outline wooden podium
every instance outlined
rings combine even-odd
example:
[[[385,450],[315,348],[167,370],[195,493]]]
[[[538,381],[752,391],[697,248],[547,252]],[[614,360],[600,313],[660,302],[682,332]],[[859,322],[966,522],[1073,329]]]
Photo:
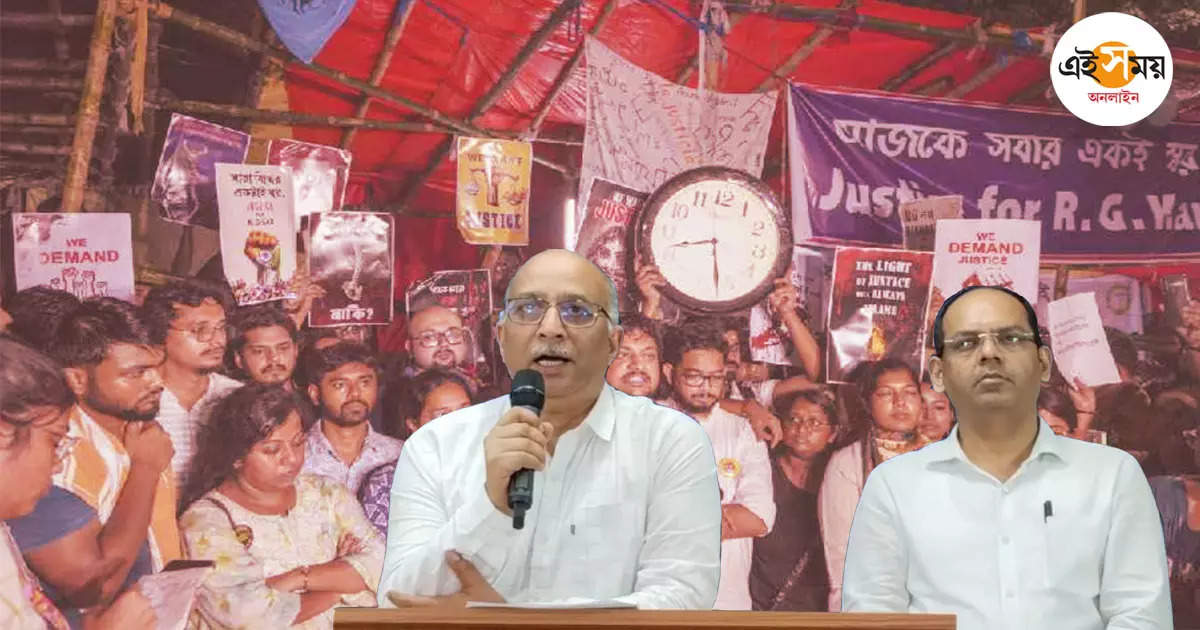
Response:
[[[549,610],[491,609],[398,609],[338,608],[335,612],[334,630],[380,630],[411,629],[454,630],[516,629],[525,630],[609,630],[618,629],[689,630],[700,628],[733,630],[956,630],[955,615],[755,612],[711,611],[643,611],[628,609]]]

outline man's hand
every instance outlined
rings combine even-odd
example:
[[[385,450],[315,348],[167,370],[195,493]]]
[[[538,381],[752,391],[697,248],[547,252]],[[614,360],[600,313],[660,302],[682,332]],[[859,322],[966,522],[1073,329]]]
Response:
[[[657,267],[652,265],[644,265],[637,268],[635,282],[643,297],[642,314],[649,319],[661,320],[663,316],[661,309],[661,293],[658,289],[667,282]]]
[[[543,422],[529,409],[514,407],[505,413],[484,439],[484,447],[486,478],[486,493],[496,509],[507,515],[513,514],[507,504],[507,490],[510,478],[514,473],[523,468],[540,471],[546,463],[548,445],[554,434],[553,426],[548,422]]]
[[[768,296],[768,304],[773,312],[782,319],[789,313],[795,314],[799,301],[798,289],[789,281],[790,275],[785,276],[774,280],[775,288]]]
[[[133,465],[141,464],[151,467],[156,473],[160,473],[168,467],[174,454],[174,450],[170,437],[156,421],[128,421],[124,428],[123,444],[131,459]]]
[[[722,509],[722,521],[721,536],[722,540],[739,538],[756,537],[767,534],[767,528],[765,522],[748,508],[740,504],[723,504]]]
[[[502,603],[506,601],[481,575],[472,564],[455,551],[448,551],[445,555],[446,561],[461,583],[461,590],[457,593],[445,596],[415,596],[393,591],[388,592],[388,599],[398,607],[444,607],[461,608],[471,601],[491,602]]]
[[[747,418],[757,438],[767,443],[770,449],[776,447],[783,437],[783,431],[780,419],[756,401],[746,405]]]

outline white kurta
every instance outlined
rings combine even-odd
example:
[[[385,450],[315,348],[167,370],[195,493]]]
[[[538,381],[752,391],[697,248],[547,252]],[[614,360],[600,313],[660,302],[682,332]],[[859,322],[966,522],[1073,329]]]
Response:
[[[746,419],[725,411],[716,404],[707,420],[700,422],[712,444],[718,467],[718,480],[722,495],[722,504],[742,504],[763,520],[769,533],[774,524],[776,508],[773,498],[772,471],[765,443],[758,440]],[[724,539],[721,546],[721,580],[714,609],[731,610],[751,610],[752,603],[748,582],[753,550],[753,538]]]

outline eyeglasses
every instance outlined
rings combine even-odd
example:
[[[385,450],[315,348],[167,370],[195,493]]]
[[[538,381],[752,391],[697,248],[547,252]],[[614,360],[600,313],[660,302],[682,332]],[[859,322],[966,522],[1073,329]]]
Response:
[[[1017,350],[1025,343],[1034,341],[1036,337],[1035,333],[1027,331],[994,331],[960,335],[944,341],[944,350],[954,354],[969,354],[982,346],[984,339],[989,337],[993,339],[1000,350],[1009,352]]]
[[[74,448],[81,439],[75,436],[65,435],[58,443],[55,450],[55,462],[62,462],[73,452]]]
[[[830,428],[832,425],[828,422],[818,417],[798,418],[793,416],[793,417],[788,418],[788,423],[793,424],[802,429],[809,430],[815,430],[825,428]]]
[[[468,331],[464,328],[450,328],[443,331],[425,331],[410,338],[421,347],[426,348],[433,348],[439,346],[441,341],[448,345],[455,345],[463,343],[468,339]]]
[[[726,377],[725,373],[707,375],[700,372],[682,372],[681,377],[685,384],[691,387],[698,387],[707,383],[717,385],[721,384],[725,381]]]
[[[202,324],[189,329],[172,327],[170,329],[189,334],[198,341],[203,342],[209,341],[218,334],[222,337],[228,339],[230,335],[229,326],[223,322],[218,325]]]
[[[611,320],[611,316],[600,306],[582,299],[574,298],[552,304],[544,299],[532,297],[510,299],[506,303],[504,313],[505,317],[518,324],[525,325],[533,325],[540,324],[550,307],[554,306],[558,312],[559,318],[564,325],[577,328],[589,327],[597,321],[597,316],[602,314]]]

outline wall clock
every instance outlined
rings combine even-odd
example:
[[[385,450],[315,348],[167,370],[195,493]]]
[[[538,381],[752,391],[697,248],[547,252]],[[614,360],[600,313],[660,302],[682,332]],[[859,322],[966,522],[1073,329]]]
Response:
[[[667,283],[661,289],[664,296],[689,310],[713,313],[744,309],[763,299],[774,286],[773,281],[785,273],[793,248],[787,216],[767,186],[758,179],[745,172],[722,167],[703,167],[683,172],[667,181],[646,200],[636,232],[634,253],[642,263],[656,265]]]

